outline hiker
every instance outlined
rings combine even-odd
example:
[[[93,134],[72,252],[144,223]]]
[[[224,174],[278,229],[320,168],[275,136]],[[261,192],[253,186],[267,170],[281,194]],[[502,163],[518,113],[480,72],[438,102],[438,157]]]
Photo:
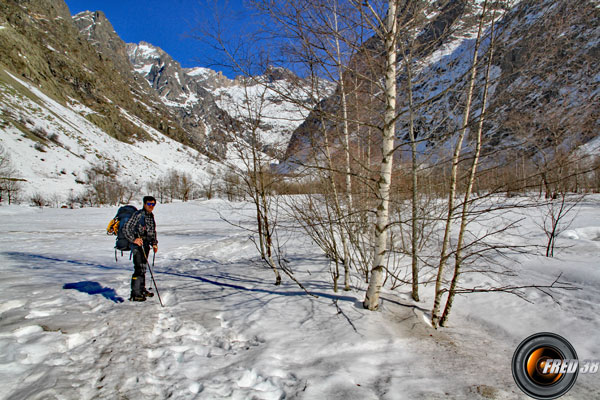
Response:
[[[153,212],[157,200],[152,196],[145,196],[143,199],[143,208],[136,211],[126,223],[123,230],[124,235],[130,244],[134,266],[134,271],[131,283],[131,295],[130,300],[137,301],[145,301],[147,296],[152,298],[153,294],[146,289],[145,282],[145,275],[150,247],[151,245],[155,254],[158,249],[157,242],[156,227]]]

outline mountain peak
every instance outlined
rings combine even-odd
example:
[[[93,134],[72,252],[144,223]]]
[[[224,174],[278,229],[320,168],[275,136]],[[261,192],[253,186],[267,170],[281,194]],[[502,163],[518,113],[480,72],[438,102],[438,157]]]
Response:
[[[264,75],[268,80],[270,82],[282,80],[286,80],[291,81],[297,79],[297,76],[291,71],[285,68],[272,66],[271,65],[267,67]]]
[[[81,32],[88,31],[88,35],[90,35],[92,29],[96,30],[101,29],[112,34],[117,35],[112,25],[106,16],[102,11],[98,10],[99,11],[83,11],[73,16],[72,18],[74,22]]]

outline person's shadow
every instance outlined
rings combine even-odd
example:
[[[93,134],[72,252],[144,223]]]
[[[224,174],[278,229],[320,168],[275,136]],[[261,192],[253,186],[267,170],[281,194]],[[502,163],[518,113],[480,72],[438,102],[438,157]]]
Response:
[[[108,299],[116,303],[120,303],[125,300],[117,295],[114,289],[101,286],[98,282],[86,281],[81,282],[73,283],[68,283],[63,286],[63,289],[74,289],[84,293],[95,295],[99,294]]]

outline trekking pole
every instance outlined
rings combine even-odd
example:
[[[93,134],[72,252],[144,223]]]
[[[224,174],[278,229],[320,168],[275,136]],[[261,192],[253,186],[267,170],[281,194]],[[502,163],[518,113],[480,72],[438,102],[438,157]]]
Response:
[[[164,307],[164,305],[162,302],[158,288],[155,281],[152,269],[149,264],[148,262],[148,258],[146,254],[145,250],[143,246],[139,246],[141,247],[146,260],[146,263],[150,272],[152,281],[156,290],[157,294],[157,296],[162,307]],[[154,266],[155,252],[153,255],[153,261],[152,266]]]
[[[157,296],[162,307],[164,307],[164,305],[162,302],[159,291],[156,284],[153,273],[152,268],[150,268],[149,263],[148,265],[153,283],[157,293]],[[153,260],[152,267],[154,267],[155,253],[153,255]]]

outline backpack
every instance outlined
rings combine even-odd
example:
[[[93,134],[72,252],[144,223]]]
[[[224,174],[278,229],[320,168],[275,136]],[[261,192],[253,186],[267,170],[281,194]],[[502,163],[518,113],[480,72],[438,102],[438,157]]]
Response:
[[[123,230],[126,223],[133,215],[134,213],[138,211],[134,205],[126,205],[119,208],[116,215],[109,223],[107,227],[107,235],[117,235],[115,243],[115,258],[118,249],[122,252],[131,250],[129,242],[124,235]],[[142,215],[141,224],[146,225]]]

